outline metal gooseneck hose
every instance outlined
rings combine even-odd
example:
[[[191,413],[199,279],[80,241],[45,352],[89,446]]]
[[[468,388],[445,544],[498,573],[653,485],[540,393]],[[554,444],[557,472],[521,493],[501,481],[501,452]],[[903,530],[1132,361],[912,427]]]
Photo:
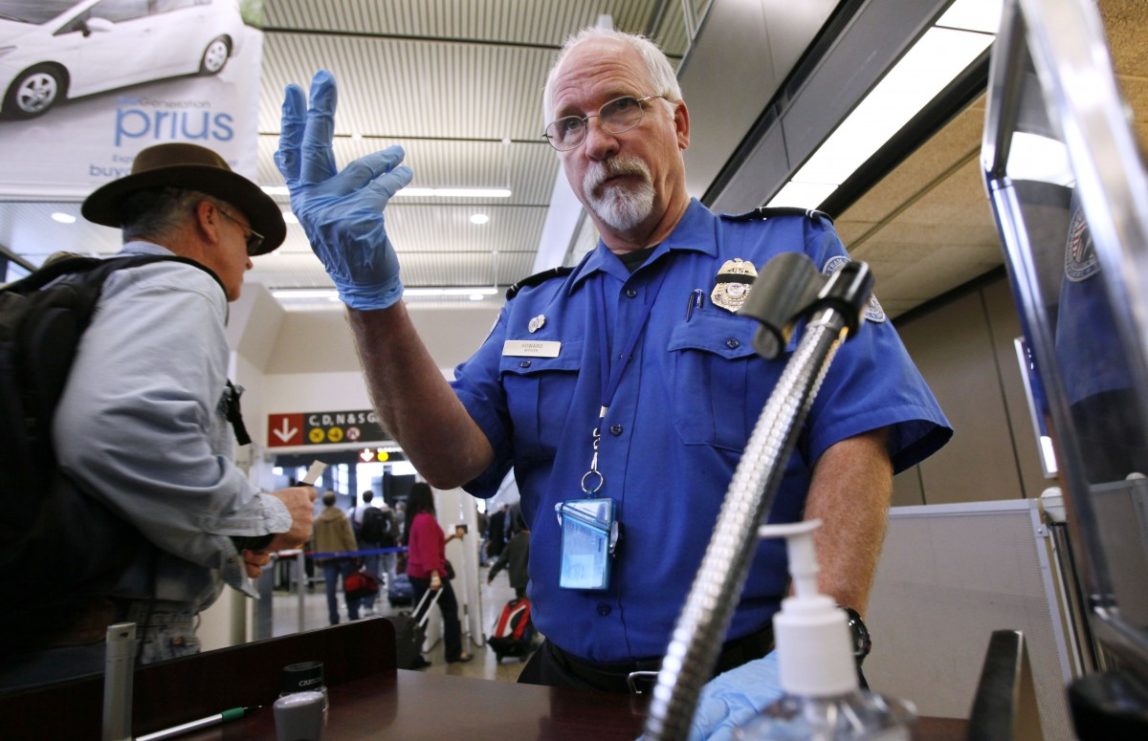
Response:
[[[769,511],[798,434],[840,342],[859,326],[861,309],[867,302],[873,279],[864,263],[849,263],[815,296],[808,293],[795,301],[800,304],[807,300],[812,306],[782,307],[782,313],[788,314],[780,326],[790,326],[800,315],[811,313],[803,335],[758,420],[731,481],[711,539],[674,630],[653,693],[645,729],[646,739],[686,739],[702,687],[709,679],[736,604],[747,577],[750,558],[757,541],[756,530]],[[781,283],[795,285],[794,273],[783,266]],[[765,345],[774,355],[781,347],[775,340],[771,344],[755,341],[760,353]],[[804,276],[807,283],[825,281],[815,271]],[[773,262],[763,268],[762,279]],[[788,332],[775,330],[783,339]]]

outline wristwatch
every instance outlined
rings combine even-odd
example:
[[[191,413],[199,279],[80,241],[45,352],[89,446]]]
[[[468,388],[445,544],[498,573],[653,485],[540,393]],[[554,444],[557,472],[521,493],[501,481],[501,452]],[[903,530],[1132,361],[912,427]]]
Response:
[[[852,608],[842,607],[848,618],[847,623],[852,636],[854,656],[858,665],[862,663],[864,659],[870,652],[872,644],[870,634],[859,613]]]

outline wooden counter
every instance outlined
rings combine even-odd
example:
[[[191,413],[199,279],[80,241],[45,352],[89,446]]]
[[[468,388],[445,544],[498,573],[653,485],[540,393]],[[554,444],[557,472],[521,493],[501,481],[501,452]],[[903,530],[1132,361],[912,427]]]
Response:
[[[137,735],[180,724],[238,706],[263,706],[250,716],[178,738],[193,741],[212,739],[276,739],[272,703],[278,695],[281,667],[297,661],[316,660],[324,662],[330,707],[324,741],[348,741],[354,739],[449,739],[453,741],[538,739],[606,741],[635,739],[641,734],[645,719],[645,698],[570,690],[394,669],[394,631],[388,620],[377,618],[229,648],[139,668],[134,680],[133,731]],[[99,674],[0,696],[0,735],[7,741],[22,739],[99,739],[103,682]],[[925,741],[954,741],[965,737],[967,721],[922,718],[913,737]]]
[[[553,741],[631,741],[641,735],[645,718],[645,701],[640,698],[400,670],[392,677],[374,677],[357,680],[329,689],[330,708],[324,741],[374,738],[515,741],[526,738]],[[251,716],[200,734],[183,737],[191,741],[207,741],[215,739],[275,739],[273,713],[265,707]],[[954,741],[965,738],[966,720],[922,718],[913,736],[922,741]]]

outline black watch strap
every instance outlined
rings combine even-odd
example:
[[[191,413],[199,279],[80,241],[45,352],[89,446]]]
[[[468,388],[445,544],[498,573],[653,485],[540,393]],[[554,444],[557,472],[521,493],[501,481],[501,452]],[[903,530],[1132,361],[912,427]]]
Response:
[[[859,613],[852,608],[842,607],[848,618],[848,625],[852,636],[854,656],[859,666],[870,652],[872,645],[870,634]]]

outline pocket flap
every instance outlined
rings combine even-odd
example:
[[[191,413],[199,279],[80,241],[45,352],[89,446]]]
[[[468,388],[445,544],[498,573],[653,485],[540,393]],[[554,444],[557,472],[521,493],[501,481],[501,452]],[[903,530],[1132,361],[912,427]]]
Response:
[[[736,359],[756,355],[751,342],[758,325],[753,319],[731,315],[722,317],[715,314],[695,313],[692,318],[678,325],[673,331],[669,341],[668,350],[698,350],[710,352],[729,359]]]

